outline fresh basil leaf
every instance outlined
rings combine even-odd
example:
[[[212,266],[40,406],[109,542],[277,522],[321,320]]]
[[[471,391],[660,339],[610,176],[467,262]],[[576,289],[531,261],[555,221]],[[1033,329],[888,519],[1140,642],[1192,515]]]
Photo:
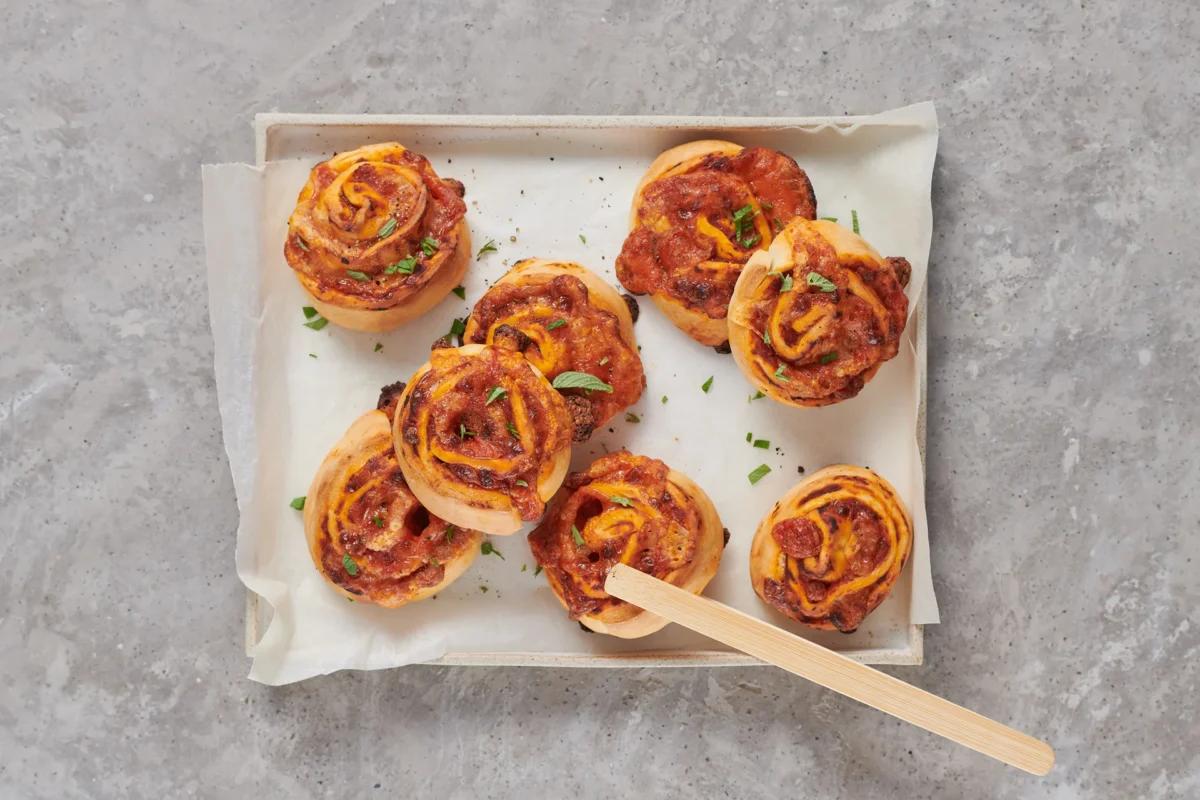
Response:
[[[492,542],[486,540],[481,543],[481,553],[484,555],[491,555],[493,554],[499,557],[504,561],[505,559],[501,552],[493,546]]]
[[[426,257],[431,257],[438,252],[439,246],[439,241],[426,235],[420,242],[420,248]]]
[[[390,235],[397,228],[397,222],[395,218],[389,218],[379,229],[377,234],[378,238],[384,238]]]
[[[289,503],[290,507],[296,510],[303,510],[305,506],[306,496],[300,496],[295,498]]]
[[[631,507],[633,504],[632,500],[626,497],[618,495],[613,495],[608,498],[613,503],[626,507]]]
[[[859,234],[860,230],[858,214],[856,210],[852,208],[851,212],[852,222],[852,229],[855,234]]]
[[[302,311],[305,319],[312,319],[318,316],[318,311],[314,307],[308,306],[303,306]]]
[[[453,293],[461,299],[465,299],[465,293],[466,295],[465,286],[459,285],[452,290]]]
[[[780,292],[790,292],[793,288],[793,278],[791,274],[784,274],[781,280]]]
[[[585,542],[580,532],[576,526],[572,524],[571,529],[572,538],[578,547],[584,547]]]
[[[710,376],[701,386],[702,391],[707,394],[710,390],[712,386],[714,378],[713,376]]]
[[[506,390],[504,387],[496,386],[491,389],[487,396],[485,405],[489,405],[496,400],[506,394]]]
[[[828,364],[836,360],[839,355],[835,352],[830,352],[820,357],[820,364]]]
[[[552,382],[552,386],[557,389],[583,389],[589,391],[598,391],[612,393],[613,387],[588,373],[573,371],[565,371],[556,376]]]
[[[806,280],[807,285],[818,288],[821,292],[831,293],[837,291],[837,285],[822,275],[816,272],[811,271],[807,273]]]
[[[564,319],[559,318],[552,321],[546,325],[546,331],[554,330],[567,324]]]
[[[328,324],[328,320],[322,317],[318,317],[308,322],[302,324],[306,327],[316,331],[320,331]]]
[[[418,259],[414,256],[410,256],[390,265],[384,270],[384,274],[391,275],[398,273],[409,274],[413,273]]]
[[[755,439],[751,445],[755,448],[763,449],[767,449],[771,446],[769,440],[761,439]]]
[[[365,282],[371,280],[371,276],[363,272],[355,270],[346,270],[348,277],[360,282]]]
[[[357,576],[359,571],[359,567],[352,557],[347,553],[343,555],[342,561],[345,571],[351,576]]]

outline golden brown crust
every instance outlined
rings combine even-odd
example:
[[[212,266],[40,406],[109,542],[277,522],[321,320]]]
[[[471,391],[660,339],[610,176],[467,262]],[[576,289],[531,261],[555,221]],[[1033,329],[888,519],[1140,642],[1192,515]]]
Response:
[[[749,567],[753,589],[763,601],[790,617],[814,628],[851,632],[888,596],[912,550],[912,522],[894,488],[875,472],[847,465],[832,465],[813,474],[789,491],[760,522],[752,542]]]
[[[526,359],[512,350],[470,343],[462,347],[435,349],[428,362],[416,371],[400,398],[392,433],[401,469],[413,492],[430,511],[458,526],[500,535],[515,533],[525,521],[537,520],[566,475],[570,458],[571,420],[566,401]]]
[[[896,356],[907,317],[908,302],[903,289],[909,270],[907,260],[895,258],[885,259],[857,235],[833,222],[795,219],[780,232],[767,251],[756,253],[739,276],[730,305],[728,324],[731,350],[741,371],[760,390],[778,401],[797,406],[823,406],[856,396],[884,362]]]
[[[498,344],[521,351],[550,381],[566,371],[590,373],[613,388],[609,391],[562,390],[570,399],[572,414],[576,419],[577,442],[586,439],[592,429],[607,422],[613,415],[638,401],[645,386],[645,378],[633,331],[633,322],[627,302],[600,277],[576,263],[529,259],[517,263],[477,303],[465,327],[464,342]]]
[[[394,142],[368,146],[334,156],[313,169],[291,216],[283,254],[322,315],[336,324],[359,330],[386,331],[427,311],[460,282],[469,262],[470,243],[460,182],[440,178],[426,159]]]
[[[727,339],[726,310],[739,270],[756,248],[769,244],[775,230],[795,216],[813,217],[817,206],[808,177],[787,155],[764,148],[748,148],[722,140],[704,140],[673,147],[654,160],[636,189],[631,212],[630,231],[616,264],[619,281],[633,294],[647,294],[675,325],[703,344],[720,347]]]
[[[384,411],[372,410],[358,418],[323,460],[305,499],[304,516],[306,539],[314,565],[338,592],[351,599],[393,608],[432,596],[461,576],[478,554],[482,535],[476,531],[452,528],[422,507],[405,483],[393,449],[390,419]]]
[[[663,628],[666,620],[608,595],[603,589],[605,577],[614,564],[621,562],[699,595],[717,571],[724,545],[723,527],[711,500],[693,481],[658,460],[622,451],[597,458],[584,472],[572,474],[555,497],[542,522],[529,536],[532,553],[545,572],[548,582],[570,616],[592,630],[623,638],[639,638]]]

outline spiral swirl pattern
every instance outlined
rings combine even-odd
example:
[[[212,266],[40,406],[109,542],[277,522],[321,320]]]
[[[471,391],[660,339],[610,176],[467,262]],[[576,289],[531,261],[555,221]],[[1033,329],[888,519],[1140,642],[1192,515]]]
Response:
[[[757,254],[740,277],[729,309],[730,346],[741,369],[759,389],[781,401],[797,406],[817,406],[835,403],[857,395],[882,364],[896,355],[907,318],[908,302],[903,289],[911,269],[904,258],[882,258],[860,237],[830,221],[794,220],[777,236],[768,253]]]
[[[913,539],[910,519],[892,485],[872,471],[850,466],[840,465],[823,468],[787,493],[758,526],[751,548],[750,571],[755,590],[761,599],[783,613],[814,628],[851,632],[888,595],[910,554]]]
[[[721,523],[709,498],[692,481],[658,460],[622,451],[600,457],[584,472],[571,474],[541,523],[529,536],[532,552],[546,573],[547,579],[572,619],[578,619],[592,629],[620,636],[640,636],[662,627],[665,622],[605,593],[604,578],[615,563],[624,563],[673,584],[699,593],[715,573],[724,544]]]
[[[310,552],[317,569],[341,592],[354,599],[392,608],[427,597],[455,579],[475,559],[483,535],[474,531],[457,529],[429,513],[415,497],[401,473],[392,445],[391,424],[385,412],[372,410],[356,421],[324,461],[305,501],[305,526]]]
[[[479,526],[473,512],[488,509],[512,513],[517,527],[521,520],[537,519],[565,475],[571,438],[571,422],[564,398],[518,352],[481,345],[433,350],[429,363],[416,373],[400,399],[394,427],[395,446],[407,481],[426,505],[453,523],[491,533],[512,533],[486,521]]]

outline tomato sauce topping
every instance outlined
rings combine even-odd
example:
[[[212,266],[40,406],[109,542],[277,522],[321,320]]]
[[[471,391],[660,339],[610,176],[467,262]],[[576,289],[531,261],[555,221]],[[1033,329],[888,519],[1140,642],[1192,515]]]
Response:
[[[663,294],[714,319],[724,318],[740,269],[755,250],[766,247],[775,233],[794,217],[814,218],[817,204],[808,177],[793,159],[775,150],[757,147],[744,149],[735,155],[709,155],[681,173],[673,173],[649,183],[639,196],[636,225],[627,238],[615,265],[620,282],[634,294]]]

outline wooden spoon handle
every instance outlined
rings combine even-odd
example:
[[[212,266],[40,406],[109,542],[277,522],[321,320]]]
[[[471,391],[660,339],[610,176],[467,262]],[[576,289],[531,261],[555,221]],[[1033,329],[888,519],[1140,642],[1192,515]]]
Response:
[[[1010,765],[1036,775],[1047,775],[1054,763],[1054,752],[1048,744],[779,628],[710,599],[699,597],[621,563],[610,572],[604,588],[607,593],[806,679]]]

